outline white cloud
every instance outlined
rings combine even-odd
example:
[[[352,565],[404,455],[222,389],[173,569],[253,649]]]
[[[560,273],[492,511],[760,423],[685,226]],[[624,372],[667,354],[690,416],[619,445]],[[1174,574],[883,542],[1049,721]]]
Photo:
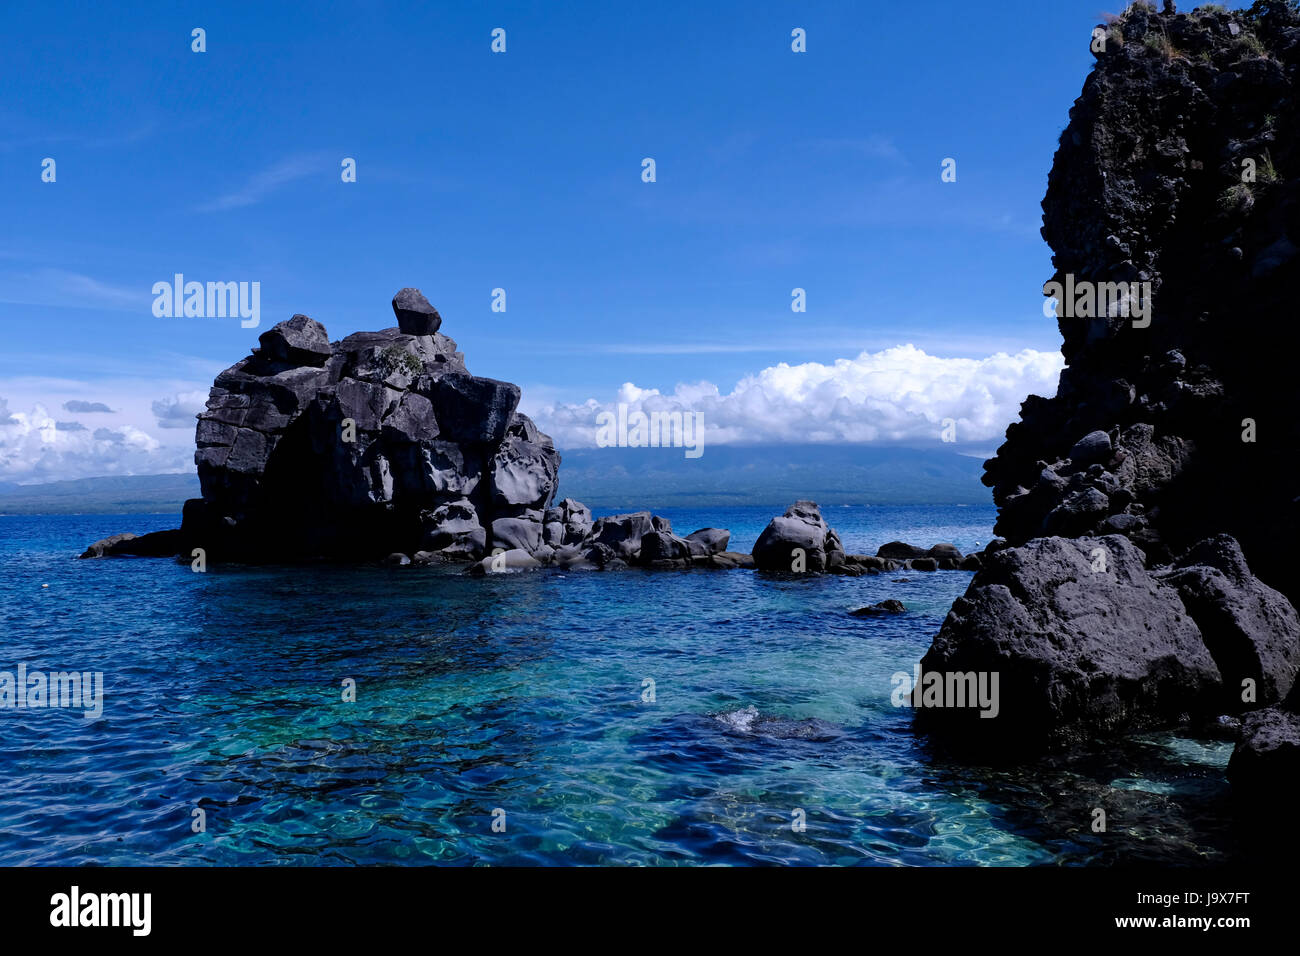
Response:
[[[954,418],[960,448],[997,444],[1027,394],[1054,395],[1062,361],[1060,353],[1029,350],[971,358],[937,357],[908,344],[829,363],[776,364],[744,378],[725,394],[713,383],[678,384],[670,393],[626,383],[611,396],[574,403],[552,389],[525,389],[524,408],[561,448],[594,446],[597,414],[625,401],[632,410],[703,412],[707,444],[839,442],[938,443],[944,418]],[[207,387],[191,379],[101,379],[94,382],[33,376],[0,379],[0,481],[33,482],[95,476],[192,472],[195,416],[207,395]],[[61,429],[52,409],[81,409],[105,404],[112,412],[98,412],[78,430]]]
[[[324,171],[327,167],[323,154],[318,154],[291,156],[255,174],[242,186],[199,207],[199,211],[205,212],[220,211],[256,204],[286,184],[315,173]]]
[[[196,390],[152,402],[151,407],[159,428],[195,430],[196,425],[196,416],[203,411],[209,394],[208,390]]]
[[[194,401],[207,395],[184,380],[102,380],[95,383],[44,377],[23,377],[0,380],[0,481],[28,483],[98,476],[190,472],[194,467]],[[97,411],[88,422],[61,417],[50,409],[79,408],[107,405],[110,412]],[[160,401],[150,398],[161,394],[167,396]],[[164,410],[161,419],[154,409]]]
[[[955,420],[957,441],[962,444],[1000,439],[1008,424],[1018,418],[1020,403],[1030,394],[1054,396],[1063,361],[1059,353],[1025,350],[1012,354],[1001,352],[979,359],[932,356],[911,344],[827,363],[778,364],[744,378],[726,395],[713,383],[678,384],[670,395],[626,383],[608,402],[591,398],[581,403],[554,402],[525,409],[561,448],[595,446],[597,413],[627,402],[630,411],[703,412],[706,443],[721,444],[777,442],[794,443],[845,442],[914,443],[939,442],[944,418]]]
[[[139,428],[125,424],[111,435],[102,429],[91,431],[83,427],[71,430],[54,419],[43,404],[37,404],[28,412],[10,412],[0,425],[0,481],[51,481],[100,475],[139,474],[181,470],[184,459],[192,459],[192,451],[182,452],[174,446],[166,449],[154,438]]]

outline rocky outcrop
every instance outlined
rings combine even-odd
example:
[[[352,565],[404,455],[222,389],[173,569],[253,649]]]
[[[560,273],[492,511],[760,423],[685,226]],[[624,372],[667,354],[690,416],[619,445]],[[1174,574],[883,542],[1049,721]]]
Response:
[[[1300,821],[1294,812],[1294,783],[1300,779],[1300,683],[1296,683],[1284,704],[1252,712],[1242,720],[1240,741],[1234,750],[1227,769],[1238,828],[1249,853],[1269,858],[1290,858],[1300,846]]]
[[[966,749],[1014,750],[1243,712],[1246,737],[1234,762],[1234,781],[1285,760],[1291,706],[1251,714],[1292,694],[1300,652],[1300,628],[1293,605],[1300,595],[1292,551],[1300,523],[1300,481],[1290,459],[1300,440],[1291,366],[1300,338],[1289,314],[1300,258],[1300,156],[1295,85],[1300,81],[1300,15],[1286,3],[1264,1],[1245,11],[1204,10],[1181,14],[1138,3],[1096,33],[1095,65],[1061,135],[1043,204],[1043,234],[1054,252],[1051,286],[1066,365],[1053,398],[1029,397],[984,475],[997,503],[999,542],[981,553],[969,590],[956,603],[922,663],[924,671],[999,673],[1002,705],[995,720],[966,708],[918,707],[916,725]]]
[[[845,563],[845,554],[838,535],[824,520],[816,503],[809,501],[798,501],[781,516],[771,519],[751,551],[757,568],[764,570],[792,572],[821,571],[837,568]]]
[[[1153,578],[1177,591],[1186,610],[1198,625],[1203,641],[1218,665],[1226,685],[1233,695],[1249,697],[1249,703],[1272,704],[1284,699],[1293,686],[1300,663],[1300,618],[1286,598],[1254,577],[1237,542],[1225,534],[1202,541],[1172,563],[1171,569],[1154,573]]]
[[[1036,536],[1124,534],[1141,547],[1151,564],[1163,564],[1211,533],[1234,536],[1260,578],[1297,601],[1300,589],[1291,552],[1300,528],[1300,484],[1289,458],[1300,440],[1291,367],[1300,336],[1289,316],[1300,257],[1300,144],[1296,122],[1300,17],[1284,3],[1256,4],[1252,12],[1203,10],[1169,15],[1137,3],[1103,32],[1106,39],[1062,134],[1044,198],[1043,235],[1054,251],[1053,292],[1076,291],[1056,308],[1066,366],[1054,398],[1030,397],[984,475],[1000,508],[996,531],[1017,546]],[[1144,314],[1100,283],[1148,284],[1150,311]],[[1116,307],[1099,315],[1098,294]]]
[[[894,540],[883,545],[877,551],[877,557],[901,561],[911,560],[919,558],[930,558],[938,562],[951,562],[954,567],[960,564],[964,557],[960,549],[949,543],[941,543],[932,546],[928,549]]]
[[[177,555],[180,551],[180,536],[177,530],[167,530],[137,536],[131,533],[120,533],[94,542],[79,556],[84,559],[91,558],[126,556],[153,557]]]
[[[895,599],[887,599],[872,605],[866,605],[851,609],[849,613],[854,616],[863,617],[872,617],[905,613],[906,607],[899,601]]]
[[[262,334],[255,352],[218,376],[196,429],[196,459],[203,497],[186,503],[181,534],[185,547],[203,547],[211,560],[377,559],[388,553],[425,552],[456,560],[475,559],[495,547],[535,550],[542,545],[544,516],[556,491],[560,458],[550,439],[516,409],[520,390],[511,384],[469,374],[455,342],[440,333],[441,317],[417,289],[406,288],[392,300],[398,327],[354,334],[331,344],[321,323],[300,314]]]
[[[1285,705],[1258,710],[1246,716],[1242,722],[1241,740],[1232,755],[1227,772],[1234,789],[1234,796],[1246,807],[1269,805],[1286,809],[1287,820],[1293,816],[1294,782],[1300,779],[1300,687],[1287,700]],[[1268,826],[1276,826],[1279,821],[1268,817]],[[1289,826],[1294,831],[1298,825],[1292,821]]]
[[[1300,626],[1282,594],[1253,589],[1232,607],[1215,606],[1211,618],[1186,605],[1176,584],[1147,570],[1142,552],[1122,535],[1097,538],[1042,538],[992,554],[963,597],[957,600],[921,665],[922,673],[998,673],[1001,702],[997,719],[983,719],[976,710],[953,706],[919,708],[916,721],[925,729],[938,730],[974,749],[1022,749],[1058,745],[1099,736],[1175,724],[1244,710],[1239,677],[1248,671],[1274,703],[1294,682],[1296,664],[1289,654],[1270,655],[1272,639],[1255,628],[1260,617],[1272,615],[1284,629],[1278,640],[1300,641]],[[1213,578],[1218,569],[1193,563],[1176,573]],[[1191,560],[1214,546],[1207,542],[1188,554]],[[1247,632],[1264,647],[1250,654]]]

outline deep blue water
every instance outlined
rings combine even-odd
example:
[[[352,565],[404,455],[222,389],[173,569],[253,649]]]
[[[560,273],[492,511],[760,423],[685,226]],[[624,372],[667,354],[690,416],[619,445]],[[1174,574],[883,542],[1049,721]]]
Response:
[[[911,670],[971,575],[964,572],[778,577],[743,571],[521,573],[474,579],[445,568],[211,566],[205,574],[159,559],[75,560],[86,544],[109,533],[174,527],[177,515],[0,517],[0,669],[103,671],[104,715],[93,721],[70,709],[0,709],[0,864],[948,864],[1219,862],[1230,852],[1224,813],[1227,743],[1155,736],[1070,760],[997,770],[947,763],[911,734],[909,711],[890,706],[891,673]],[[851,551],[869,551],[894,538],[924,545],[949,540],[966,551],[989,539],[994,510],[975,507],[841,507],[824,512]],[[774,717],[819,718],[835,726],[825,740],[748,736],[712,716],[751,706]],[[732,550],[748,550],[774,509],[664,509],[680,533],[711,524],[733,530]],[[847,609],[889,597],[904,601],[907,615],[874,619],[852,618]],[[1108,808],[1108,833],[1090,833],[1091,807]],[[195,807],[206,812],[206,833],[190,829]],[[342,701],[342,681],[357,681],[356,702]],[[655,703],[641,700],[646,678],[655,681]],[[493,832],[493,810],[504,810],[505,832]],[[804,811],[806,830],[792,830],[795,810]]]

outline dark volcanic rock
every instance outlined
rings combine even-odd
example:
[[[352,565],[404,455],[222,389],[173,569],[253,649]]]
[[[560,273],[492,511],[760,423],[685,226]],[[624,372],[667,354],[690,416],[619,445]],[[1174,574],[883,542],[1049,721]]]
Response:
[[[1144,567],[1142,553],[1121,535],[1095,539],[1043,538],[989,555],[964,596],[957,600],[921,664],[922,672],[979,672],[999,674],[1000,709],[997,718],[985,719],[973,708],[918,708],[916,718],[921,727],[940,730],[974,749],[1038,747],[1178,722],[1184,715],[1211,717],[1222,711],[1225,695],[1220,671],[1174,589],[1160,585]]]
[[[849,614],[865,617],[904,613],[906,609],[902,602],[895,599],[887,599],[873,605],[861,606],[850,610]]]
[[[180,532],[176,530],[164,530],[139,536],[129,533],[117,534],[93,543],[79,557],[90,558],[126,556],[155,557],[171,557],[181,553],[182,544]]]
[[[1253,577],[1237,542],[1225,534],[1200,542],[1177,560],[1170,571],[1157,572],[1155,578],[1177,590],[1189,615],[1194,619],[1228,686],[1241,689],[1247,679],[1256,685],[1252,701],[1266,706],[1283,700],[1293,686],[1300,663],[1300,618],[1284,596]]]
[[[906,560],[914,558],[927,556],[927,549],[899,541],[894,541],[882,545],[877,552],[877,557],[899,560]]]
[[[918,709],[917,724],[971,749],[980,744],[1042,745],[1106,733],[1239,713],[1286,698],[1286,703],[1242,717],[1244,736],[1229,772],[1237,789],[1258,793],[1295,775],[1295,677],[1300,658],[1294,544],[1300,534],[1300,474],[1291,462],[1300,439],[1292,364],[1300,349],[1300,327],[1290,319],[1300,263],[1300,15],[1291,3],[1263,2],[1246,11],[1173,13],[1134,3],[1109,30],[1058,144],[1044,203],[1043,235],[1053,250],[1052,294],[1066,363],[1053,397],[1030,396],[984,474],[999,509],[996,531],[1004,541],[985,548],[966,596],[958,600],[925,660],[925,667],[1000,670],[1003,709],[994,720],[951,709]]]
[[[400,330],[406,334],[416,336],[428,336],[438,332],[441,325],[441,317],[418,289],[408,287],[399,291],[392,301],[392,305]]]
[[[1054,398],[1029,397],[984,476],[1000,508],[996,531],[1017,546],[1036,536],[1120,533],[1132,537],[1153,565],[1165,563],[1206,536],[1225,532],[1238,541],[1255,574],[1296,602],[1300,597],[1291,544],[1300,536],[1300,476],[1290,459],[1300,442],[1300,416],[1294,415],[1294,357],[1300,347],[1300,326],[1289,318],[1300,267],[1300,95],[1300,15],[1281,1],[1232,12],[1157,13],[1133,4],[1112,28],[1060,137],[1043,204],[1043,235],[1054,251],[1054,282],[1074,287],[1111,282],[1149,283],[1150,313],[1083,315],[1078,301],[1056,309],[1066,362]],[[1242,441],[1246,418],[1257,424],[1255,440]]]
[[[486,378],[475,377],[464,371],[451,371],[430,382],[428,395],[441,430],[448,440],[468,444],[496,444],[504,439],[520,397],[519,388],[513,384]]]
[[[203,547],[215,560],[380,559],[386,554],[425,551],[464,561],[481,557],[490,546],[536,551],[543,546],[543,516],[557,490],[559,458],[550,439],[516,409],[520,393],[515,385],[469,374],[453,341],[438,332],[442,319],[417,290],[404,288],[393,300],[399,328],[356,333],[331,346],[320,323],[299,315],[262,334],[260,350],[218,376],[196,430],[196,457],[203,498],[186,503],[181,536],[184,546]]]
[[[1228,765],[1227,774],[1233,788],[1233,797],[1249,830],[1253,830],[1257,842],[1274,841],[1285,834],[1293,845],[1300,836],[1300,826],[1294,818],[1294,782],[1300,779],[1300,717],[1295,702],[1288,700],[1287,706],[1271,707],[1248,714],[1242,720],[1241,737]]]
[[[918,570],[957,569],[961,567],[964,557],[960,549],[949,543],[940,543],[932,546],[928,549],[898,541],[894,541],[881,546],[878,550],[876,558],[901,562],[915,562],[918,558],[926,562],[925,566],[917,567]],[[933,567],[928,565],[932,559]]]
[[[724,529],[710,528],[704,528],[687,535],[685,539],[688,545],[692,556],[713,555],[725,552],[730,540],[730,532]]]
[[[591,533],[593,522],[591,510],[581,503],[566,497],[554,508],[546,510],[544,517],[544,534],[546,543],[554,547],[580,544]]]
[[[796,569],[802,560],[804,571],[822,571],[843,564],[845,559],[843,548],[837,533],[826,524],[816,503],[808,501],[798,501],[788,509],[783,516],[772,518],[751,550],[758,569],[789,572]]]
[[[625,561],[632,560],[638,555],[643,537],[657,530],[654,517],[649,511],[631,513],[609,516],[598,519],[593,526],[590,536],[591,543],[605,546],[611,549],[617,557]]]
[[[331,348],[325,328],[319,323],[304,315],[298,314],[266,331],[259,337],[260,355],[265,361],[293,366],[305,366],[322,367],[331,356]]]
[[[756,566],[753,556],[745,553],[725,551],[710,556],[706,559],[702,559],[703,566],[725,569],[739,568],[753,570]]]
[[[112,555],[116,547],[138,537],[132,533],[119,533],[93,542],[79,557],[83,559],[90,558],[98,558]]]
[[[690,546],[686,540],[665,531],[653,531],[643,535],[640,544],[639,559],[645,563],[663,560],[676,560],[689,558],[691,554]]]

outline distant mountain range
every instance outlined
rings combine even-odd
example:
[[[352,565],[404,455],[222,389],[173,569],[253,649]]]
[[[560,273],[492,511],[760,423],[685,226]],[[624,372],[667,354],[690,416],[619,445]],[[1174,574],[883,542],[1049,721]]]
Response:
[[[97,477],[29,485],[0,484],[0,514],[83,514],[180,513],[184,500],[199,496],[199,482],[196,474],[165,474],[161,475]]]
[[[990,504],[991,492],[980,483],[984,459],[951,451],[878,446],[820,444],[816,445],[710,446],[699,459],[686,459],[679,448],[588,448],[562,451],[559,496],[575,498],[595,508],[751,505],[785,506],[803,497],[825,505],[860,504]]]
[[[686,459],[679,448],[599,448],[563,450],[558,497],[573,497],[598,510],[743,505],[785,506],[800,498],[809,498],[823,505],[862,504],[990,504],[990,491],[981,484],[982,458],[945,450],[855,445],[714,446],[698,459]],[[194,474],[88,478],[31,485],[0,484],[0,514],[70,514],[179,513],[185,499],[199,496],[199,484]]]

